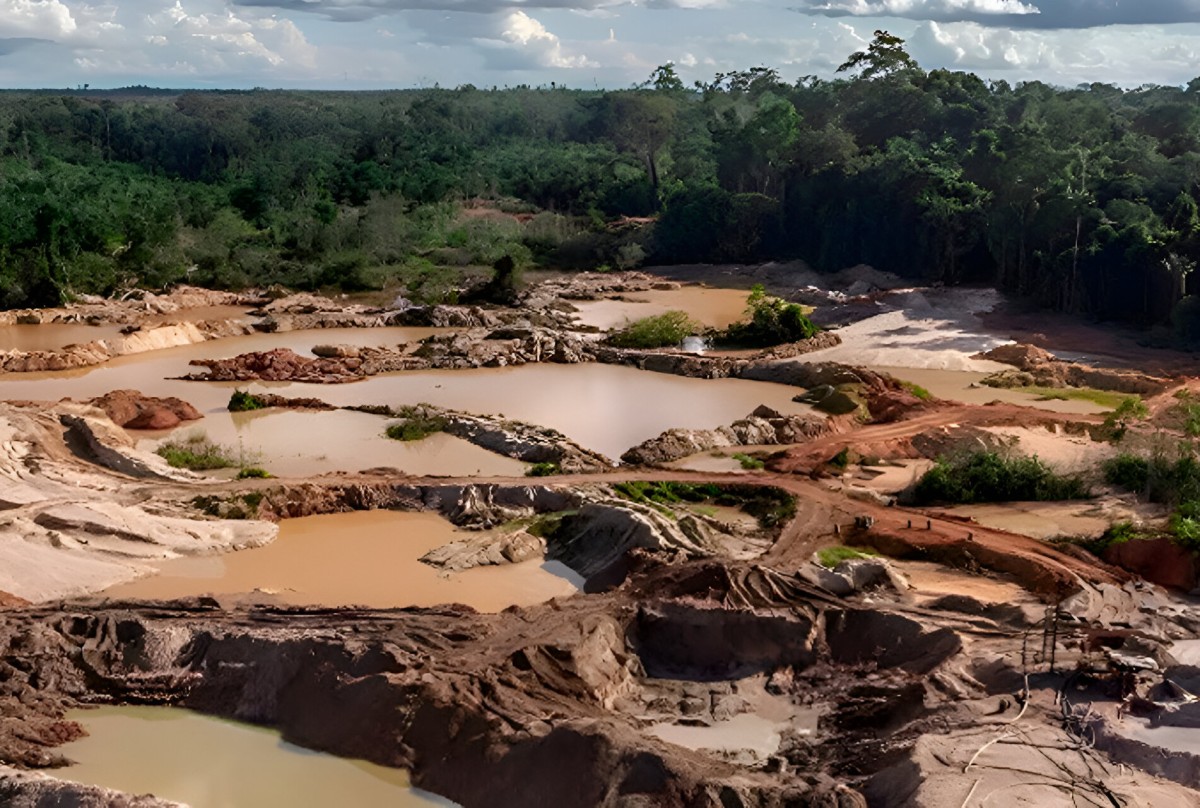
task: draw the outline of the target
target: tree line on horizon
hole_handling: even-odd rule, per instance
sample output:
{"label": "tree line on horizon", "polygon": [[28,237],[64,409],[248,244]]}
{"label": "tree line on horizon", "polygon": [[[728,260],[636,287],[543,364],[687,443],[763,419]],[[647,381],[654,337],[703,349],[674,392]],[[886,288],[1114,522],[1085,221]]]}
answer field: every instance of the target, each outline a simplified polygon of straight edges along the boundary
{"label": "tree line on horizon", "polygon": [[1147,86],[1129,90],[1100,82],[1068,89],[1037,82],[986,81],[971,73],[920,69],[895,36],[879,31],[869,48],[850,56],[838,78],[785,80],[771,67],[724,73],[688,88],[668,64],[636,88],[609,91],[519,87],[346,92],[0,93],[0,307],[50,305],[78,293],[110,294],[137,285],[159,287],[183,281],[217,287],[276,283],[302,288],[371,289],[398,282],[420,299],[449,294],[456,272],[509,257],[519,265],[569,269],[801,259],[822,272],[863,263],[924,282],[987,283],[1060,310],[1149,324],[1173,322],[1183,338],[1200,337],[1200,286],[1192,278],[1200,248],[1200,78],[1185,87]]}

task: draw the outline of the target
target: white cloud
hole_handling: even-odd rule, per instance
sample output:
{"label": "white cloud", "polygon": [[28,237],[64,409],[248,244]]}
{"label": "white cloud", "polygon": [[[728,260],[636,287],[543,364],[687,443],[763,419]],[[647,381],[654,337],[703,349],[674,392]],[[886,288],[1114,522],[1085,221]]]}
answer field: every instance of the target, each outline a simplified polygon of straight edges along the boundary
{"label": "white cloud", "polygon": [[967,15],[1020,15],[1039,14],[1041,10],[1037,6],[1018,0],[802,0],[799,10],[836,15],[867,16],[887,16],[910,17],[921,19],[937,19]]}
{"label": "white cloud", "polygon": [[[1064,85],[1095,81],[1139,85],[1146,82],[1182,84],[1200,72],[1200,23],[1078,28],[1093,19],[1115,19],[1116,11],[1200,20],[1200,0],[921,0],[783,0],[806,5],[804,15],[778,5],[721,0],[178,0],[0,0],[0,86],[70,86],[90,81],[93,87],[141,83],[163,86],[276,86],[351,87],[477,84],[483,86],[556,81],[573,86],[626,87],[645,80],[655,66],[674,61],[685,83],[759,65],[776,68],[785,80],[813,74],[829,78],[850,53],[864,48],[875,28],[885,27],[907,40],[910,53],[927,69],[948,67],[1011,80],[1040,79]],[[879,19],[857,16],[885,11],[902,18]],[[1076,25],[1076,30],[1057,30],[1050,23]]]}
{"label": "white cloud", "polygon": [[919,26],[908,42],[910,52],[925,68],[942,67],[978,72],[986,76],[1019,80],[1038,79],[1069,86],[1079,83],[1104,82],[1137,86],[1146,82],[1182,84],[1200,72],[1200,42],[1193,31],[1167,29],[1152,26],[1050,31],[991,28],[974,23],[943,24],[928,22]]}
{"label": "white cloud", "polygon": [[71,35],[77,29],[77,23],[69,8],[58,0],[0,0],[0,37],[28,37],[55,40]]}
{"label": "white cloud", "polygon": [[575,68],[595,66],[587,57],[581,54],[572,55],[566,52],[559,37],[547,30],[541,22],[522,11],[511,11],[504,17],[500,34],[502,40],[527,55],[542,67],[565,68]]}

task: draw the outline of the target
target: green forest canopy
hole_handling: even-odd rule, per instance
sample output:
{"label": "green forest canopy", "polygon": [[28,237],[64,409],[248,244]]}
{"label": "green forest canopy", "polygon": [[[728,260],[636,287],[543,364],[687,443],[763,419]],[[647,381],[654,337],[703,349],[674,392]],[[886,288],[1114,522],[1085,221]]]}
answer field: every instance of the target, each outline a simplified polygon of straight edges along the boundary
{"label": "green forest canopy", "polygon": [[[181,281],[223,287],[270,283],[363,290],[396,278],[435,298],[444,267],[488,265],[506,254],[520,264],[567,268],[682,262],[739,262],[799,258],[827,271],[861,263],[931,282],[986,282],[1060,309],[1143,322],[1200,320],[1200,299],[1185,299],[1200,250],[1200,78],[1185,87],[1149,86],[1128,90],[1100,82],[1067,90],[1032,81],[1015,86],[960,72],[922,70],[885,31],[869,48],[850,57],[836,81],[807,76],[790,83],[769,67],[726,73],[688,89],[667,64],[640,87],[616,91],[466,87],[382,92],[168,92],[164,91],[0,92],[0,307],[52,304],[73,293],[108,293],[139,284],[157,287]],[[482,199],[490,210],[462,211]]]}

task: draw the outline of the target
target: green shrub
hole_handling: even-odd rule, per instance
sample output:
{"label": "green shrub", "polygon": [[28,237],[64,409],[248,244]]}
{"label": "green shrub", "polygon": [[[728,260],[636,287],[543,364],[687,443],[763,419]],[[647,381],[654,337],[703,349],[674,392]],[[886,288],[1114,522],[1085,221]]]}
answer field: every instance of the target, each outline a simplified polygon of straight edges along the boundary
{"label": "green shrub", "polygon": [[1192,402],[1183,396],[1181,402],[1176,408],[1183,421],[1182,428],[1185,433],[1191,437],[1200,437],[1200,403]]}
{"label": "green shrub", "polygon": [[1175,505],[1187,502],[1200,501],[1200,461],[1191,447],[1181,447],[1174,460],[1159,450],[1145,455],[1123,453],[1105,463],[1103,468],[1106,481],[1144,496],[1153,502]]}
{"label": "green shrub", "polygon": [[1181,504],[1171,516],[1168,523],[1169,529],[1175,542],[1188,549],[1194,551],[1200,550],[1200,502],[1194,501],[1188,501]]}
{"label": "green shrub", "polygon": [[558,463],[550,462],[541,462],[533,464],[527,471],[525,475],[533,477],[543,477],[561,474],[562,470]]}
{"label": "green shrub", "polygon": [[747,470],[761,470],[765,468],[765,464],[762,460],[743,453],[733,453],[732,458],[738,461],[742,469]]}
{"label": "green shrub", "polygon": [[647,349],[677,346],[687,337],[697,333],[701,330],[701,326],[692,320],[685,312],[674,310],[662,314],[644,318],[628,324],[608,337],[608,343],[618,348]]}
{"label": "green shrub", "polygon": [[1090,494],[1082,478],[1057,474],[1036,457],[1006,456],[994,451],[980,451],[949,460],[942,459],[919,480],[913,492],[914,500],[921,505],[933,502],[962,503],[1022,501],[1053,501],[1087,498]]}
{"label": "green shrub", "polygon": [[839,452],[830,459],[829,464],[840,469],[844,469],[851,463],[851,450],[847,447],[843,447]]}
{"label": "green shrub", "polygon": [[639,503],[654,503],[667,505],[683,502],[701,502],[722,496],[723,490],[720,486],[713,484],[698,484],[667,482],[651,482],[631,481],[612,485],[614,490],[622,498]]}
{"label": "green shrub", "polygon": [[821,330],[808,317],[803,306],[767,295],[762,285],[754,285],[747,302],[747,321],[732,324],[723,334],[723,341],[746,347],[767,347],[809,339]]}
{"label": "green shrub", "polygon": [[265,407],[263,400],[259,397],[251,393],[237,389],[232,393],[227,407],[230,412],[240,412],[257,410]]}
{"label": "green shrub", "polygon": [[400,413],[404,420],[388,426],[385,433],[388,438],[408,442],[421,440],[435,433],[444,431],[448,425],[447,420],[442,416],[430,414],[416,408],[402,408]]}
{"label": "green shrub", "polygon": [[174,439],[160,445],[155,451],[173,467],[199,471],[227,468],[239,465],[238,459],[234,457],[228,448],[210,441],[204,433],[198,432],[179,439]]}
{"label": "green shrub", "polygon": [[1123,453],[1106,461],[1103,466],[1104,478],[1109,484],[1116,485],[1131,491],[1140,493],[1147,491],[1149,485],[1151,470],[1150,459],[1129,453]]}
{"label": "green shrub", "polygon": [[665,512],[669,512],[667,506],[683,503],[709,503],[740,508],[748,514],[755,517],[763,528],[771,528],[785,523],[793,518],[796,512],[796,501],[794,496],[783,490],[772,487],[683,483],[685,482],[651,482],[631,481],[612,485],[614,492],[620,497],[631,501],[654,506]]}
{"label": "green shrub", "polygon": [[837,545],[820,549],[817,554],[819,564],[824,567],[832,569],[843,561],[876,556],[877,554],[871,551],[841,545]]}
{"label": "green shrub", "polygon": [[911,382],[902,382],[902,386],[915,397],[923,401],[928,401],[933,399],[933,395],[926,388]]}
{"label": "green shrub", "polygon": [[237,479],[268,479],[274,477],[269,472],[259,467],[254,467],[244,467],[240,469],[237,475]]}
{"label": "green shrub", "polygon": [[1130,424],[1134,421],[1143,420],[1149,416],[1149,409],[1139,396],[1130,396],[1122,399],[1118,406],[1106,418],[1104,424],[1105,429],[1109,432],[1114,440],[1120,440],[1126,433]]}
{"label": "green shrub", "polygon": [[1154,537],[1139,530],[1132,522],[1125,521],[1112,524],[1099,538],[1077,541],[1080,545],[1097,556],[1101,556],[1108,548],[1132,541]]}

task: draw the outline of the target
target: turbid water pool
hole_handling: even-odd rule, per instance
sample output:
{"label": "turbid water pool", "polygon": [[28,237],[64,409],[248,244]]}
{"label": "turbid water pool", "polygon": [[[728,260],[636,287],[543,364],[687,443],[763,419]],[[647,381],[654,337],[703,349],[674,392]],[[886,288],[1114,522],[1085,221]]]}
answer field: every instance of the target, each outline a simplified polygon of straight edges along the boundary
{"label": "turbid water pool", "polygon": [[575,593],[583,582],[562,564],[535,559],[515,564],[479,568],[448,574],[419,561],[422,555],[435,548],[473,534],[459,530],[436,514],[389,511],[363,511],[283,520],[278,538],[267,546],[219,556],[172,559],[157,566],[158,574],[111,588],[102,594],[123,598],[166,599],[197,595],[246,596],[254,600],[301,605],[355,605],[383,608],[463,603],[483,612],[496,612],[513,605],[529,605]]}
{"label": "turbid water pool", "polygon": [[[711,428],[742,418],[762,403],[784,412],[806,412],[809,407],[792,401],[796,387],[735,379],[704,380],[646,372],[627,367],[589,363],[576,365],[535,364],[518,367],[389,373],[346,385],[254,383],[240,386],[288,396],[318,397],[334,405],[385,404],[396,407],[424,402],[474,413],[499,415],[557,429],[586,447],[616,458],[625,450],[672,427]],[[203,411],[205,419],[182,428],[203,429],[217,441],[239,445],[262,458],[260,463],[276,474],[300,474],[391,465],[405,472],[425,474],[521,473],[516,466],[487,466],[481,453],[437,443],[445,452],[383,445],[364,450],[377,434],[381,443],[386,421],[352,413],[270,412],[250,417],[228,413],[225,406],[237,384],[181,381],[177,378],[197,369],[188,365],[192,359],[229,357],[247,352],[287,346],[303,354],[317,344],[394,345],[426,337],[432,329],[382,328],[378,329],[337,329],[252,335],[119,358],[92,369],[0,376],[0,399],[57,400],[66,397],[86,399],[117,389],[136,389],[148,395],[181,397]]]}
{"label": "turbid water pool", "polygon": [[405,771],[314,752],[283,741],[275,731],[166,707],[124,706],[71,711],[67,717],[83,724],[89,735],[59,749],[76,764],[54,773],[63,779],[137,794],[152,793],[160,798],[186,803],[195,808],[265,808],[272,805],[293,808],[327,808],[344,804],[367,808],[427,808],[454,804],[411,787]]}
{"label": "turbid water pool", "polygon": [[627,293],[616,299],[611,298],[592,301],[571,301],[579,311],[576,319],[580,324],[603,329],[619,328],[629,322],[675,310],[685,311],[693,320],[705,327],[723,329],[743,318],[746,312],[748,291],[697,286],[685,286],[675,290],[653,290]]}
{"label": "turbid water pool", "polygon": [[98,340],[119,338],[121,326],[115,325],[94,326],[83,324],[52,323],[54,324],[18,325],[10,325],[0,326],[0,350],[9,351],[15,350],[26,351],[53,351],[71,344],[83,344]]}

